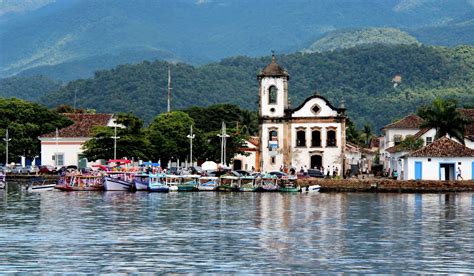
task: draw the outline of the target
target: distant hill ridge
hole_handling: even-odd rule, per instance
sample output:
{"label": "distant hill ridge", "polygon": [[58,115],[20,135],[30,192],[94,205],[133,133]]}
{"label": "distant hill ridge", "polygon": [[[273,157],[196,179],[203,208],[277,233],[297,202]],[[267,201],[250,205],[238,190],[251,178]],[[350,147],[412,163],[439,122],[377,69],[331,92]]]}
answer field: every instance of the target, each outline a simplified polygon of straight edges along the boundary
{"label": "distant hill ridge", "polygon": [[308,53],[330,51],[340,49],[344,49],[354,47],[359,45],[374,44],[415,44],[420,45],[421,43],[414,37],[406,33],[394,28],[365,28],[363,29],[339,30],[327,33],[315,42],[307,49],[302,51]]}

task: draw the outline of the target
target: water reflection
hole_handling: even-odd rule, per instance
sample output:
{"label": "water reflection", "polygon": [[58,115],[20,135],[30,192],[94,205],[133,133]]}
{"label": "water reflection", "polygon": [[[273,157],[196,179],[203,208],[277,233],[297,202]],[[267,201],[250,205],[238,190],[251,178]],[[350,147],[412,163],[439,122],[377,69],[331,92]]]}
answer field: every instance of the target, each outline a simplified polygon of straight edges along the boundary
{"label": "water reflection", "polygon": [[353,272],[374,273],[412,272],[419,273],[474,273],[474,236],[474,195],[469,193],[444,195],[434,194],[371,194],[349,193],[314,194],[246,193],[176,193],[162,194],[111,192],[62,192],[26,193],[14,187],[6,191],[0,191],[0,251],[0,271],[5,272],[104,272],[109,273],[136,272],[281,273]]}

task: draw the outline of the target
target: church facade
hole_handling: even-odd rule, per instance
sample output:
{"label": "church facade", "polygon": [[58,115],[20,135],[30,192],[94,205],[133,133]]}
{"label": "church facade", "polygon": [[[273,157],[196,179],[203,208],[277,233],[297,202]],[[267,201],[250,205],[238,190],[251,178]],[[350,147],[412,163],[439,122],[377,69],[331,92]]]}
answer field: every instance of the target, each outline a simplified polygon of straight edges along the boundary
{"label": "church facade", "polygon": [[298,170],[303,167],[312,168],[321,168],[333,170],[337,170],[340,176],[343,172],[345,141],[345,126],[346,118],[344,104],[337,108],[332,105],[328,100],[319,94],[315,94],[306,99],[301,105],[293,109],[289,107],[288,96],[288,90],[289,74],[276,61],[274,54],[271,62],[258,74],[259,90],[259,152],[258,169],[263,172],[276,171],[283,167],[287,169],[293,167]]}

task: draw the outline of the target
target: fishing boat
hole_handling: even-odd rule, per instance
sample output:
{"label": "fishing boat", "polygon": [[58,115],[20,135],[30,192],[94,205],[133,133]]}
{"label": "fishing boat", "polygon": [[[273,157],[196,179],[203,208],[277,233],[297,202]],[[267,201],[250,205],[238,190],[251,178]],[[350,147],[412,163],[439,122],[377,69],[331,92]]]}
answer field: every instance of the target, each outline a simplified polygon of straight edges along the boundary
{"label": "fishing boat", "polygon": [[55,187],[57,189],[64,191],[101,191],[104,189],[103,182],[103,177],[100,175],[90,175],[72,174],[62,176]]}
{"label": "fishing boat", "polygon": [[283,192],[299,192],[301,191],[301,187],[297,185],[296,180],[298,179],[295,177],[281,177],[283,178],[279,179],[279,187],[278,191]]}
{"label": "fishing boat", "polygon": [[185,176],[181,176],[181,180],[179,184],[177,185],[178,187],[178,191],[194,191],[196,190],[199,183],[198,179],[201,177],[198,175],[183,175]]}
{"label": "fishing boat", "polygon": [[6,185],[6,175],[2,172],[0,172],[0,189],[5,189]]}
{"label": "fishing boat", "polygon": [[37,177],[32,179],[30,183],[25,187],[26,191],[31,192],[50,191],[54,190],[55,186],[57,185],[57,181],[45,179],[40,177]]}
{"label": "fishing boat", "polygon": [[149,186],[149,174],[143,173],[139,173],[141,174],[135,174],[133,180],[134,187],[133,188],[137,191],[147,191]]}
{"label": "fishing boat", "polygon": [[165,179],[165,183],[169,188],[169,192],[177,192],[178,190],[178,185],[180,184],[181,180],[181,176],[175,175],[166,175]]}
{"label": "fishing boat", "polygon": [[201,191],[213,191],[217,190],[219,183],[219,178],[215,177],[202,177],[199,179],[198,190]]}
{"label": "fishing boat", "polygon": [[251,176],[242,176],[241,178],[240,176],[240,181],[239,190],[242,192],[251,192],[256,191],[258,187],[256,182],[255,177]]}
{"label": "fishing boat", "polygon": [[319,191],[321,187],[320,185],[310,185],[312,186],[308,186],[301,189],[302,192],[310,193],[314,193],[319,192]]}
{"label": "fishing boat", "polygon": [[239,191],[239,177],[234,176],[224,175],[225,176],[221,176],[220,181],[218,188],[219,191]]}
{"label": "fishing boat", "polygon": [[150,173],[148,177],[148,191],[151,192],[169,192],[170,188],[164,183],[162,182],[163,176],[164,175],[158,174],[154,174]]}
{"label": "fishing boat", "polygon": [[278,191],[279,187],[277,184],[277,177],[272,175],[263,175],[262,177],[258,178],[257,182],[258,190],[266,192],[271,192]]}
{"label": "fishing boat", "polygon": [[132,189],[133,181],[133,174],[128,172],[108,172],[106,176],[104,178],[104,189],[107,191],[129,191]]}

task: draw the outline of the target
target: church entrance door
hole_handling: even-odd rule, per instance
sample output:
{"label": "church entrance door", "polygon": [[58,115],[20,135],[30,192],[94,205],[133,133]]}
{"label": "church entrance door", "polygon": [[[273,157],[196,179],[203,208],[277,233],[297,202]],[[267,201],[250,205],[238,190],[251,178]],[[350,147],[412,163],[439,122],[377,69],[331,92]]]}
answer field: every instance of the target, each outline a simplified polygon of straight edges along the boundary
{"label": "church entrance door", "polygon": [[320,155],[312,155],[311,158],[311,168],[315,168],[320,169],[322,166],[322,156]]}

